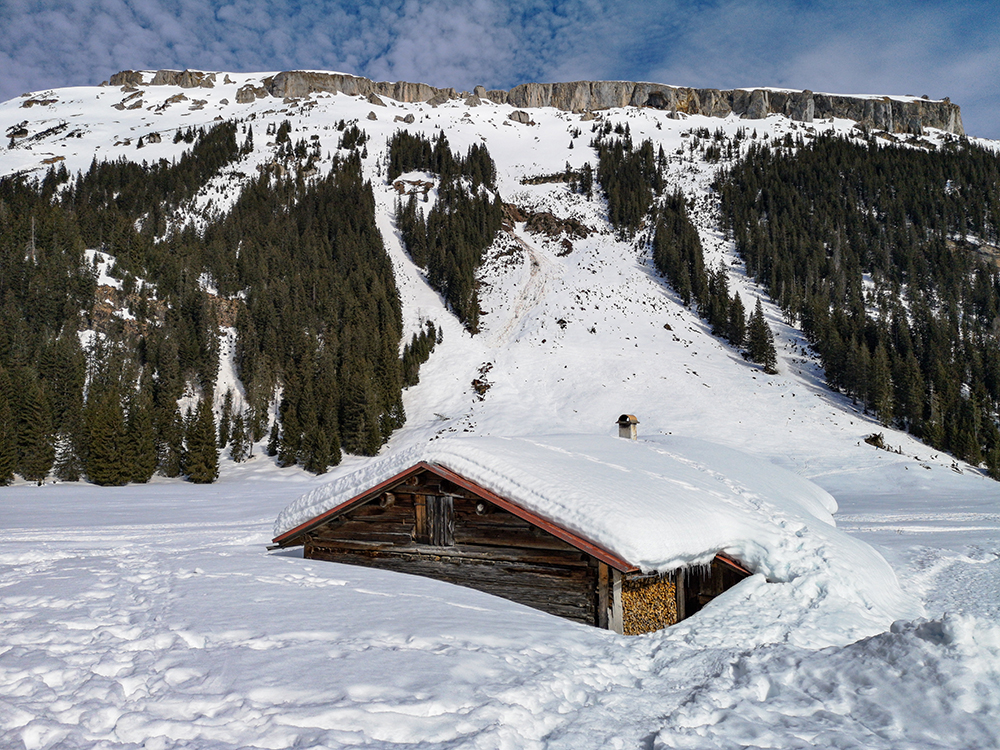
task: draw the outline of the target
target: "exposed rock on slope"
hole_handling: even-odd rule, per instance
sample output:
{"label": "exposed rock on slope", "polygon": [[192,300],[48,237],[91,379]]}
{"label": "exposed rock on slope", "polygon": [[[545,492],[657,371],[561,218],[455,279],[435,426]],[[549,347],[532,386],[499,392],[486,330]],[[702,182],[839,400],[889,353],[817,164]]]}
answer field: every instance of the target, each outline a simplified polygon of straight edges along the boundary
{"label": "exposed rock on slope", "polygon": [[141,72],[125,70],[115,74],[109,80],[109,85],[116,86],[163,85],[174,85],[183,88],[213,88],[216,80],[216,74],[187,70],[182,71],[168,70],[158,70],[148,83],[144,84]]}
{"label": "exposed rock on slope", "polygon": [[920,133],[925,126],[964,135],[959,106],[947,100],[871,98],[856,96],[817,94],[807,90],[801,92],[760,89],[719,90],[678,87],[649,83],[580,81],[571,83],[523,84],[512,89],[504,97],[488,91],[491,100],[517,107],[534,107],[551,106],[559,109],[578,112],[624,106],[650,107],[692,114],[723,117],[733,113],[751,119],[759,119],[773,113],[785,115],[794,120],[805,122],[831,117],[850,119],[871,127],[891,132]]}
{"label": "exposed rock on slope", "polygon": [[[741,89],[727,90],[668,86],[664,84],[617,81],[579,81],[558,83],[525,83],[508,91],[474,88],[476,98],[519,108],[546,107],[581,113],[596,110],[627,106],[648,107],[675,112],[720,117],[735,114],[748,119],[761,119],[770,114],[779,114],[801,122],[833,117],[854,120],[864,127],[898,133],[921,134],[924,128],[935,128],[964,136],[960,107],[946,98],[940,101],[911,97],[870,97],[814,93],[808,90]],[[438,104],[461,98],[454,88],[438,88],[422,83],[398,82],[377,82],[350,74],[307,71],[285,71],[263,80],[263,89],[253,90],[259,96],[262,90],[278,98],[301,98],[315,92],[342,93],[367,97],[383,96],[402,102],[427,102]],[[215,73],[159,70],[147,84],[141,72],[123,71],[111,77],[109,84],[125,86],[154,85],[176,85],[185,88],[214,86]],[[237,102],[254,101],[249,91],[241,90]]]}

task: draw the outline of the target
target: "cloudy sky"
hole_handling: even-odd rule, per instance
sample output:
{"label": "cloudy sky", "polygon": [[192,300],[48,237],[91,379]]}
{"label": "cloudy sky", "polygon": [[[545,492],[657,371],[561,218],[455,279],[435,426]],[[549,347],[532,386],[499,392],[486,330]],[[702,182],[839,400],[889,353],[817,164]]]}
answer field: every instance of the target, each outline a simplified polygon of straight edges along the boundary
{"label": "cloudy sky", "polygon": [[995,0],[862,2],[829,0],[399,0],[366,3],[335,0],[0,0],[0,101],[32,90],[101,82],[120,69],[192,68],[205,70],[254,71],[302,68],[337,70],[384,80],[410,80],[467,90],[480,83],[490,88],[508,88],[521,82],[590,79],[646,80],[673,84],[723,88],[770,85],[840,93],[915,94],[949,98],[961,105],[968,134],[1000,138],[1000,19]]}

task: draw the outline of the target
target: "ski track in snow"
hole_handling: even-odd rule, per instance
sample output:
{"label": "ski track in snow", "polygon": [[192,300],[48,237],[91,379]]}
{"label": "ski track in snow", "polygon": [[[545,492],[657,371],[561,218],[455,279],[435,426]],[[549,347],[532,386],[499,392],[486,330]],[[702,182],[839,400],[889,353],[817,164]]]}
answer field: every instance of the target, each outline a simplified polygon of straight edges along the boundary
{"label": "ski track in snow", "polygon": [[[0,174],[40,174],[47,160],[80,171],[96,158],[173,159],[187,146],[171,142],[176,129],[236,116],[254,127],[255,151],[214,179],[171,222],[175,225],[228,209],[241,186],[274,157],[265,128],[289,119],[293,139],[318,137],[325,167],[339,140],[337,120],[355,121],[371,135],[364,167],[375,194],[378,224],[396,272],[404,314],[404,342],[431,319],[444,337],[403,399],[409,420],[385,451],[404,449],[447,433],[530,435],[558,432],[608,434],[618,413],[636,412],[642,434],[684,434],[738,448],[811,479],[838,499],[838,527],[873,546],[891,562],[904,592],[921,600],[930,619],[876,627],[860,601],[853,610],[830,614],[823,602],[850,599],[852,576],[866,574],[832,553],[819,533],[787,534],[830,572],[771,584],[756,574],[675,628],[631,639],[569,623],[500,599],[435,581],[266,553],[273,519],[287,503],[365,461],[352,456],[326,478],[278,468],[260,452],[243,466],[223,461],[221,482],[204,489],[158,479],[147,486],[108,490],[84,485],[17,486],[0,490],[0,747],[30,750],[402,747],[437,748],[997,748],[1000,736],[1000,485],[861,414],[848,400],[824,390],[823,376],[800,334],[763,298],[779,353],[780,376],[767,377],[714,337],[653,271],[646,250],[613,238],[603,201],[572,194],[564,184],[523,185],[521,179],[595,162],[589,123],[572,114],[537,108],[533,126],[512,124],[507,106],[399,104],[376,108],[359,97],[321,94],[292,103],[269,98],[235,105],[237,88],[263,76],[231,74],[233,81],[171,103],[174,87],[143,86],[142,108],[112,110],[128,93],[109,87],[54,90],[55,103],[23,109],[19,98],[0,105],[6,123],[26,122],[32,137],[0,151]],[[404,113],[416,116],[409,130],[433,136],[443,126],[456,152],[485,141],[497,163],[499,194],[518,205],[578,219],[595,231],[562,257],[555,242],[518,229],[492,247],[482,271],[483,333],[470,337],[410,261],[391,221],[396,193],[384,179],[384,145]],[[599,115],[629,125],[636,143],[649,136],[667,152],[669,181],[695,199],[693,214],[710,265],[722,261],[749,311],[760,291],[717,229],[712,166],[689,155],[695,127],[774,138],[826,130],[850,133],[850,121],[796,124],[777,116],[755,121],[678,116],[629,108]],[[228,385],[241,394],[227,337],[216,409]],[[877,431],[900,453],[877,452],[861,441]],[[490,388],[480,400],[470,384],[487,362]],[[764,498],[746,497],[779,523],[783,520]],[[163,139],[137,150],[137,139],[152,131]],[[72,127],[34,139],[64,121]]]}

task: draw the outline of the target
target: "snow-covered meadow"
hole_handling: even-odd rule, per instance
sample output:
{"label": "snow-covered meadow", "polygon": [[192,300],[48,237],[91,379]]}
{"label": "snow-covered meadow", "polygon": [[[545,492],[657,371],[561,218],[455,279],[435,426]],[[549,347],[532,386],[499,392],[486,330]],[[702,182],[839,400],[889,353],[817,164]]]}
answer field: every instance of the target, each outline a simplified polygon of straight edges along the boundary
{"label": "snow-covered meadow", "polygon": [[419,577],[304,560],[293,552],[267,553],[275,513],[287,502],[324,480],[281,472],[260,456],[244,466],[227,466],[224,479],[208,489],[160,480],[146,487],[109,489],[68,485],[6,488],[0,542],[0,732],[10,748],[264,748],[413,747],[982,748],[997,747],[1000,709],[1000,643],[996,514],[964,512],[969,531],[955,528],[949,514],[870,506],[847,525],[895,560],[904,591],[923,598],[929,619],[903,620],[855,641],[850,635],[863,617],[826,606],[821,574],[774,585],[755,575],[679,626],[646,636],[626,637],[569,622],[487,595]]}
{"label": "snow-covered meadow", "polygon": [[[37,168],[60,155],[71,170],[86,168],[93,155],[152,159],[180,154],[173,130],[226,117],[253,118],[256,150],[224,178],[234,186],[271,158],[265,125],[290,119],[295,139],[319,136],[325,154],[337,149],[337,120],[355,120],[373,136],[365,165],[376,192],[379,225],[395,266],[409,335],[430,318],[445,336],[405,397],[408,422],[383,451],[389,455],[447,436],[611,435],[622,411],[638,415],[640,435],[695,437],[751,454],[764,478],[773,464],[814,482],[837,499],[836,526],[874,549],[852,558],[847,544],[819,549],[836,563],[770,583],[754,575],[675,628],[644,636],[625,637],[561,620],[485,594],[418,577],[303,560],[292,551],[267,552],[275,519],[286,505],[365,463],[354,456],[322,478],[278,467],[259,450],[245,465],[223,461],[221,481],[205,488],[157,478],[148,486],[100,488],[79,483],[0,488],[0,746],[15,748],[333,748],[353,746],[443,748],[989,748],[1000,744],[1000,484],[872,421],[846,399],[828,392],[805,344],[772,306],[766,309],[778,339],[780,375],[768,377],[716,339],[658,278],[641,251],[614,239],[600,200],[589,201],[560,184],[524,185],[520,180],[591,161],[590,123],[571,113],[532,109],[533,126],[509,122],[510,107],[408,104],[375,107],[358,97],[322,95],[295,103],[268,98],[237,106],[234,91],[255,77],[233,75],[237,82],[187,94],[206,103],[166,102],[180,89],[146,86],[145,109],[112,110],[126,94],[110,88],[56,90],[53,103],[23,109],[18,99],[0,105],[5,125],[27,120],[31,134],[70,122],[54,135],[0,149],[0,174]],[[596,231],[563,256],[559,244],[518,226],[483,268],[484,331],[475,338],[464,332],[404,253],[391,221],[396,192],[384,181],[381,144],[411,112],[423,133],[443,126],[454,149],[485,141],[497,163],[504,200],[581,221]],[[687,148],[693,129],[755,130],[760,137],[807,130],[778,116],[754,122],[629,109],[600,115],[629,125],[634,140],[651,137],[671,155],[671,180],[690,194],[710,262],[724,261],[745,302],[760,293],[713,227],[712,170]],[[869,610],[852,594],[872,587],[868,554],[884,556],[896,574],[879,583],[890,604]],[[207,187],[194,206],[223,210],[235,193],[220,182]],[[898,453],[876,450],[862,439],[878,431]],[[789,545],[773,554],[801,562],[804,549]],[[138,136],[161,131],[163,141],[136,149]],[[236,371],[224,361],[220,397]],[[481,398],[470,383],[482,376],[490,386]],[[812,124],[847,131],[850,122]]]}

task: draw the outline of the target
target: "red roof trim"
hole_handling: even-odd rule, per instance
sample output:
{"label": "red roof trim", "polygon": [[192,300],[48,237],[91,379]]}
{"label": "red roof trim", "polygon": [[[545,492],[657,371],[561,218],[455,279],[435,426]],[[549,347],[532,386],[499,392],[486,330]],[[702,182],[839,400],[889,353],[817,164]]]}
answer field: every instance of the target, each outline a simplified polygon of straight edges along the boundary
{"label": "red roof trim", "polygon": [[753,573],[743,566],[740,562],[726,554],[720,552],[717,554],[715,559],[719,562],[744,575],[751,576]]}
{"label": "red roof trim", "polygon": [[288,546],[296,543],[298,537],[349,509],[370,500],[400,484],[408,478],[422,471],[428,471],[459,486],[504,509],[622,572],[634,571],[639,569],[618,556],[539,515],[503,498],[442,466],[421,462],[282,534],[274,538],[273,542],[280,546]]}

